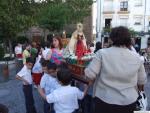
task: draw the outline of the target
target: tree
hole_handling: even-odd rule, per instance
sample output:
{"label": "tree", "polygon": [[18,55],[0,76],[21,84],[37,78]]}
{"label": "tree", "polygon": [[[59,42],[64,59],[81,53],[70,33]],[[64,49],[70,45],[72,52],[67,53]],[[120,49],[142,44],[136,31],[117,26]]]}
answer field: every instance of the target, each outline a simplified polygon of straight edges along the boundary
{"label": "tree", "polygon": [[91,10],[91,6],[93,2],[93,0],[65,0],[65,2],[62,2],[62,0],[44,0],[46,1],[42,2],[41,8],[41,12],[39,16],[39,25],[50,30],[51,31],[58,31],[62,30],[65,25],[74,23],[78,22],[82,22],[84,18],[85,17],[89,15]]}
{"label": "tree", "polygon": [[35,16],[36,12],[35,5],[36,3],[34,1],[30,0],[0,0],[0,32],[1,39],[4,38],[2,39],[6,42],[5,43],[9,42],[9,46],[10,54],[12,54],[12,46],[11,42],[18,33],[22,31],[35,24]]}
{"label": "tree", "polygon": [[135,29],[129,28],[129,31],[131,35],[131,38],[135,38],[138,34],[139,33],[134,30]]}

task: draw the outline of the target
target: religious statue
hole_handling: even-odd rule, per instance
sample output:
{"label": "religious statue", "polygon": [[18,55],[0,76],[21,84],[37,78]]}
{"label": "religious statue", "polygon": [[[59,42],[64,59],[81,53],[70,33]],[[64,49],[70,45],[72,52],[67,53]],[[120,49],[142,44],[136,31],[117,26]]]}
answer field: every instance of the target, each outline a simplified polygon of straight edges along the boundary
{"label": "religious statue", "polygon": [[85,36],[83,32],[83,25],[80,23],[77,24],[77,29],[73,32],[72,36],[66,49],[69,53],[69,54],[77,56],[79,58],[83,57],[86,52],[87,47],[86,40]]}

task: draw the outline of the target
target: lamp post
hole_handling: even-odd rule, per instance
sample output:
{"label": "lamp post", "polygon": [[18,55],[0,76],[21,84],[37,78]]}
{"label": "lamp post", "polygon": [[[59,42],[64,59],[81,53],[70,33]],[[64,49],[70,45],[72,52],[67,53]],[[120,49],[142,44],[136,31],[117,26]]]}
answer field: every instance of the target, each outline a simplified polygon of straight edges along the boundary
{"label": "lamp post", "polygon": [[101,28],[101,1],[103,0],[97,0],[97,20],[96,29],[97,27],[96,31],[97,37],[97,41],[98,41],[102,42],[101,31],[102,31]]}
{"label": "lamp post", "polygon": [[145,18],[146,20],[146,16],[147,4],[147,0],[145,0],[145,4],[144,15],[144,32],[146,32],[146,26],[145,23],[146,25],[146,21]]}

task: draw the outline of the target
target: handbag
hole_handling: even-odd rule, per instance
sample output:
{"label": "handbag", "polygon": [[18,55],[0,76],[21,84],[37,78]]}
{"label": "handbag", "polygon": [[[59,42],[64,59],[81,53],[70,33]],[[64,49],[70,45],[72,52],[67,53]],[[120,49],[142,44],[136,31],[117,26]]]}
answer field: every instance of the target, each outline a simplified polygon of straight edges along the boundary
{"label": "handbag", "polygon": [[136,106],[136,110],[139,111],[146,111],[147,109],[148,104],[147,99],[147,98],[144,91],[139,91],[139,96],[137,100]]}

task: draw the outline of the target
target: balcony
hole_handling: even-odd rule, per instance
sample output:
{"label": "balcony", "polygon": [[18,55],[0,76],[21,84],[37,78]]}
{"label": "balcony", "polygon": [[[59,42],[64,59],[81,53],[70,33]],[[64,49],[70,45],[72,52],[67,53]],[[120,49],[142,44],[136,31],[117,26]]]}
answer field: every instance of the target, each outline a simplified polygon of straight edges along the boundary
{"label": "balcony", "polygon": [[118,14],[129,14],[131,12],[129,11],[118,11]]}

